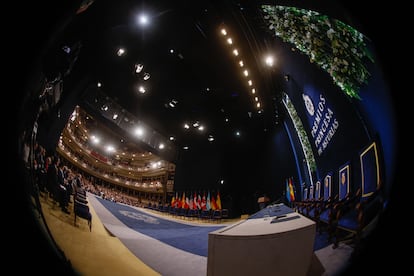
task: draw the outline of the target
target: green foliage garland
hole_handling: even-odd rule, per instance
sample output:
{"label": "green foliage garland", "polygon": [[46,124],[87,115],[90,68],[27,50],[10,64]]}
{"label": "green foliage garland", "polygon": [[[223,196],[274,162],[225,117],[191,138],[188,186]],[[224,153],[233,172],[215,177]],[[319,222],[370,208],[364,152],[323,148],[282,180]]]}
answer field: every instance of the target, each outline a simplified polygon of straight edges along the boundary
{"label": "green foliage garland", "polygon": [[291,118],[294,125],[296,131],[299,137],[300,142],[302,146],[303,151],[310,170],[311,172],[315,172],[316,170],[316,163],[310,143],[306,132],[304,129],[302,122],[299,117],[293,105],[293,104],[287,94],[283,93],[284,94],[283,98],[283,102]]}
{"label": "green foliage garland", "polygon": [[269,23],[269,29],[273,31],[276,36],[281,38],[285,42],[291,43],[298,49],[309,57],[311,62],[315,63],[330,74],[335,84],[339,86],[349,97],[360,99],[359,90],[362,84],[366,84],[370,75],[367,67],[368,61],[374,62],[371,54],[367,49],[365,36],[350,26],[338,20],[329,18],[314,11],[306,10],[293,7],[262,5],[265,20]]}

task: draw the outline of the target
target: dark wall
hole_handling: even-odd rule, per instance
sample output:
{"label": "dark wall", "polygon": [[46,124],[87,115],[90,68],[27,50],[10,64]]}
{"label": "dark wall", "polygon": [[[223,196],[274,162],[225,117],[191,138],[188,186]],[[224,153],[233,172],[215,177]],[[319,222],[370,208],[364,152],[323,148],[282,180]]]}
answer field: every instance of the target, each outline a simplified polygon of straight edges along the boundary
{"label": "dark wall", "polygon": [[[394,163],[395,141],[395,134],[394,115],[386,84],[384,83],[381,73],[376,64],[372,65],[371,76],[368,85],[362,87],[360,93],[362,100],[350,99],[333,82],[329,75],[315,64],[310,63],[308,57],[296,51],[291,50],[292,45],[280,42],[276,42],[280,57],[280,66],[282,72],[289,75],[289,80],[282,85],[282,90],[289,95],[301,119],[312,145],[317,165],[316,178],[323,178],[328,172],[333,172],[335,190],[338,183],[337,175],[339,167],[349,161],[351,165],[351,178],[354,188],[360,185],[360,176],[359,153],[369,142],[376,138],[382,141],[382,147],[386,142],[386,146],[380,149],[384,156],[387,173],[391,171]],[[320,155],[311,136],[311,128],[303,98],[301,93],[323,95],[337,119],[339,126],[327,147]],[[389,189],[390,183],[386,182],[386,188]]]}
{"label": "dark wall", "polygon": [[[282,124],[267,132],[259,128],[252,128],[248,133],[244,133],[238,138],[231,138],[222,143],[195,146],[186,151],[181,151],[177,162],[174,187],[175,191],[220,191],[221,199],[223,206],[231,210],[231,215],[236,216],[243,214],[251,214],[258,211],[257,199],[265,194],[273,201],[280,199],[284,191],[286,178],[291,176],[298,180],[294,157],[288,136]],[[225,182],[221,185],[220,180]]]}
{"label": "dark wall", "polygon": [[388,76],[385,75],[383,69],[383,64],[380,59],[378,59],[374,67],[373,65],[371,79],[367,86],[362,87],[361,92],[362,100],[355,102],[369,129],[369,131],[373,139],[377,139],[382,151],[383,158],[382,163],[384,171],[384,190],[388,196],[392,185],[394,181],[396,162],[396,155],[399,149],[398,148],[397,126],[395,106],[395,102],[391,96],[391,92],[398,93],[398,91],[393,91],[389,89]]}

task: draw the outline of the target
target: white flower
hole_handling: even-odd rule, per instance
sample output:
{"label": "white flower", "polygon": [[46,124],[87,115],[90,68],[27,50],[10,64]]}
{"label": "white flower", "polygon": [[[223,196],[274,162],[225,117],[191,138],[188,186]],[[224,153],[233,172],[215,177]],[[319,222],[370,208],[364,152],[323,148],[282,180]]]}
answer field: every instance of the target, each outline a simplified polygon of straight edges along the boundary
{"label": "white flower", "polygon": [[333,39],[333,35],[335,32],[331,27],[326,33],[329,39],[332,40]]}

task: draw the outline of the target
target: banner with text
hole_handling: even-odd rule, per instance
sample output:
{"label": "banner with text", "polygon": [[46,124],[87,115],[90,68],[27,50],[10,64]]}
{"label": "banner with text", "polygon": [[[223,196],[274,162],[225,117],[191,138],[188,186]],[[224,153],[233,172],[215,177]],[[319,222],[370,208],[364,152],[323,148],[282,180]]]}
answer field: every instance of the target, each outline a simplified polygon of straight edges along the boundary
{"label": "banner with text", "polygon": [[324,95],[320,93],[313,88],[309,86],[305,88],[302,96],[307,113],[307,117],[314,145],[317,150],[319,157],[323,153],[330,143],[335,134],[339,127],[339,122],[336,117],[334,111]]}

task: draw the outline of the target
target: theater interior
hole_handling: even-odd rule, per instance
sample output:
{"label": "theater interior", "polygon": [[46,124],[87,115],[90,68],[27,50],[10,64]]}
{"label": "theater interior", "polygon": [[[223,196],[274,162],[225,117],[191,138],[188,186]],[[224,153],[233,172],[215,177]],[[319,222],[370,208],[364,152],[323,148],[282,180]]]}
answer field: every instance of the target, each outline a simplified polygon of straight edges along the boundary
{"label": "theater interior", "polygon": [[[390,261],[404,239],[395,223],[395,213],[401,212],[401,185],[400,96],[396,76],[397,50],[392,58],[384,31],[391,29],[394,23],[384,20],[394,7],[360,7],[356,1],[246,1],[242,0],[160,1],[127,0],[117,1],[87,0],[26,3],[14,9],[20,22],[15,28],[16,42],[25,45],[17,61],[21,83],[16,94],[17,116],[14,160],[17,171],[13,194],[18,197],[19,215],[6,211],[15,222],[11,235],[16,240],[9,257],[24,265],[12,268],[22,272],[30,258],[33,272],[67,275],[146,275],[250,275],[254,272],[270,275],[347,275],[357,273],[377,273],[391,267],[397,272],[404,268],[404,263]],[[15,233],[16,227],[28,232],[24,235]]]}

